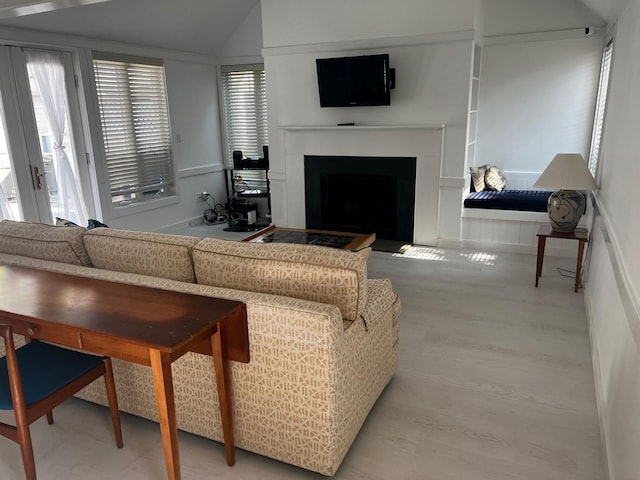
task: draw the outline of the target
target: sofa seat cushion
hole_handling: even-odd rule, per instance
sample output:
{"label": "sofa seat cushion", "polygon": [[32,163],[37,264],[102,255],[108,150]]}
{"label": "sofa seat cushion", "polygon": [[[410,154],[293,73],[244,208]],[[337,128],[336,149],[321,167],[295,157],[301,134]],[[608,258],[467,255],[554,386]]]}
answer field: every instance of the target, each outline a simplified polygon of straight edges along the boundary
{"label": "sofa seat cushion", "polygon": [[195,278],[191,256],[192,249],[199,239],[194,237],[103,228],[97,228],[86,232],[84,236],[84,245],[93,265],[98,268],[108,270],[145,275],[186,282],[195,283]]}
{"label": "sofa seat cushion", "polygon": [[353,321],[360,315],[366,303],[367,289],[367,262],[371,249],[366,249],[356,252],[324,247],[281,243],[271,244],[231,241],[208,238],[202,240],[194,247],[193,256],[196,279],[199,284],[281,295],[333,305],[339,308],[344,319]]}
{"label": "sofa seat cushion", "polygon": [[64,227],[7,220],[2,220],[0,224],[0,253],[25,256],[40,259],[78,265],[91,266],[91,262],[83,243],[83,235],[87,230],[82,227]]}

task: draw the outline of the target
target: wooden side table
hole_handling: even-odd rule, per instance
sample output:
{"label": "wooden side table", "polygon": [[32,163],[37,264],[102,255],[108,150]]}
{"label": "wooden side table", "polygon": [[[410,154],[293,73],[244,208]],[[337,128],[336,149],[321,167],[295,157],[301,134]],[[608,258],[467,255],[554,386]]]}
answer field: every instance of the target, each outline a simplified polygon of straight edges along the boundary
{"label": "wooden side table", "polygon": [[539,228],[537,235],[538,239],[537,262],[535,286],[538,287],[539,277],[541,276],[546,242],[546,238],[555,238],[575,240],[579,241],[577,256],[577,260],[575,280],[575,292],[578,292],[580,280],[583,256],[585,243],[589,241],[589,231],[585,228],[577,228],[572,232],[558,232],[552,229],[550,225],[544,225]]}

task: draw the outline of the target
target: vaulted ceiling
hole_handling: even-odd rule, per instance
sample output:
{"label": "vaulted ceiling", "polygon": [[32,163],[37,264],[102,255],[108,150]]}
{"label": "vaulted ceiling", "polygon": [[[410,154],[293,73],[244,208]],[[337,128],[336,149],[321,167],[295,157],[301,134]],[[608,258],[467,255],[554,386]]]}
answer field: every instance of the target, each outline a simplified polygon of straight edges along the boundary
{"label": "vaulted ceiling", "polygon": [[[10,26],[93,38],[202,54],[215,55],[226,43],[229,38],[260,0],[108,0],[101,3],[94,3],[66,8],[57,8],[41,13],[11,17],[11,11],[5,13],[5,18],[0,19],[0,25]],[[12,0],[8,3],[38,4],[49,6],[53,4],[68,5],[70,0]],[[73,0],[77,4],[88,0]]]}
{"label": "vaulted ceiling", "polygon": [[628,1],[629,0],[578,0],[594,12],[604,20],[604,21],[609,22],[616,19],[619,14]]}
{"label": "vaulted ceiling", "polygon": [[[104,40],[115,41],[209,55],[216,55],[225,45],[229,38],[260,0],[5,0],[0,8],[0,25],[24,28],[89,37]],[[558,0],[580,2],[603,20],[603,24],[616,18],[628,0]]]}

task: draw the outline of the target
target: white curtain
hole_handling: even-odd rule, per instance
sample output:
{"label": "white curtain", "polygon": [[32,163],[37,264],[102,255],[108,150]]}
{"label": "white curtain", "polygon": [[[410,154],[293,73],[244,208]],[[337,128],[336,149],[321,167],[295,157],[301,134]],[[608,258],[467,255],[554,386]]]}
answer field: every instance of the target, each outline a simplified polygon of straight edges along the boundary
{"label": "white curtain", "polygon": [[13,220],[13,216],[10,208],[3,188],[0,182],[0,220],[6,219]]}
{"label": "white curtain", "polygon": [[86,226],[88,222],[87,210],[80,192],[79,185],[64,147],[63,142],[67,104],[64,69],[62,55],[58,52],[35,50],[25,50],[28,67],[34,78],[43,101],[54,146],[54,167],[57,184],[59,215],[82,226]]}

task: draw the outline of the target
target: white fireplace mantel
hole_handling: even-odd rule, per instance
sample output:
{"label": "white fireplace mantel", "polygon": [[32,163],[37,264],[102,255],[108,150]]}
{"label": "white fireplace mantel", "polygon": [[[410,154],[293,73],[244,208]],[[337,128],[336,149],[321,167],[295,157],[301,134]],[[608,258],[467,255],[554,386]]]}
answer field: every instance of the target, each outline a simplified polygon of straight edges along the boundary
{"label": "white fireplace mantel", "polygon": [[416,200],[414,222],[414,243],[426,245],[436,245],[438,238],[438,218],[445,125],[419,124],[406,125],[285,125],[277,128],[282,131],[282,149],[284,160],[284,175],[274,175],[274,182],[284,182],[281,198],[272,200],[281,201],[284,205],[274,207],[284,213],[287,226],[304,228],[306,224],[305,215],[304,155],[400,157],[416,157]]}

